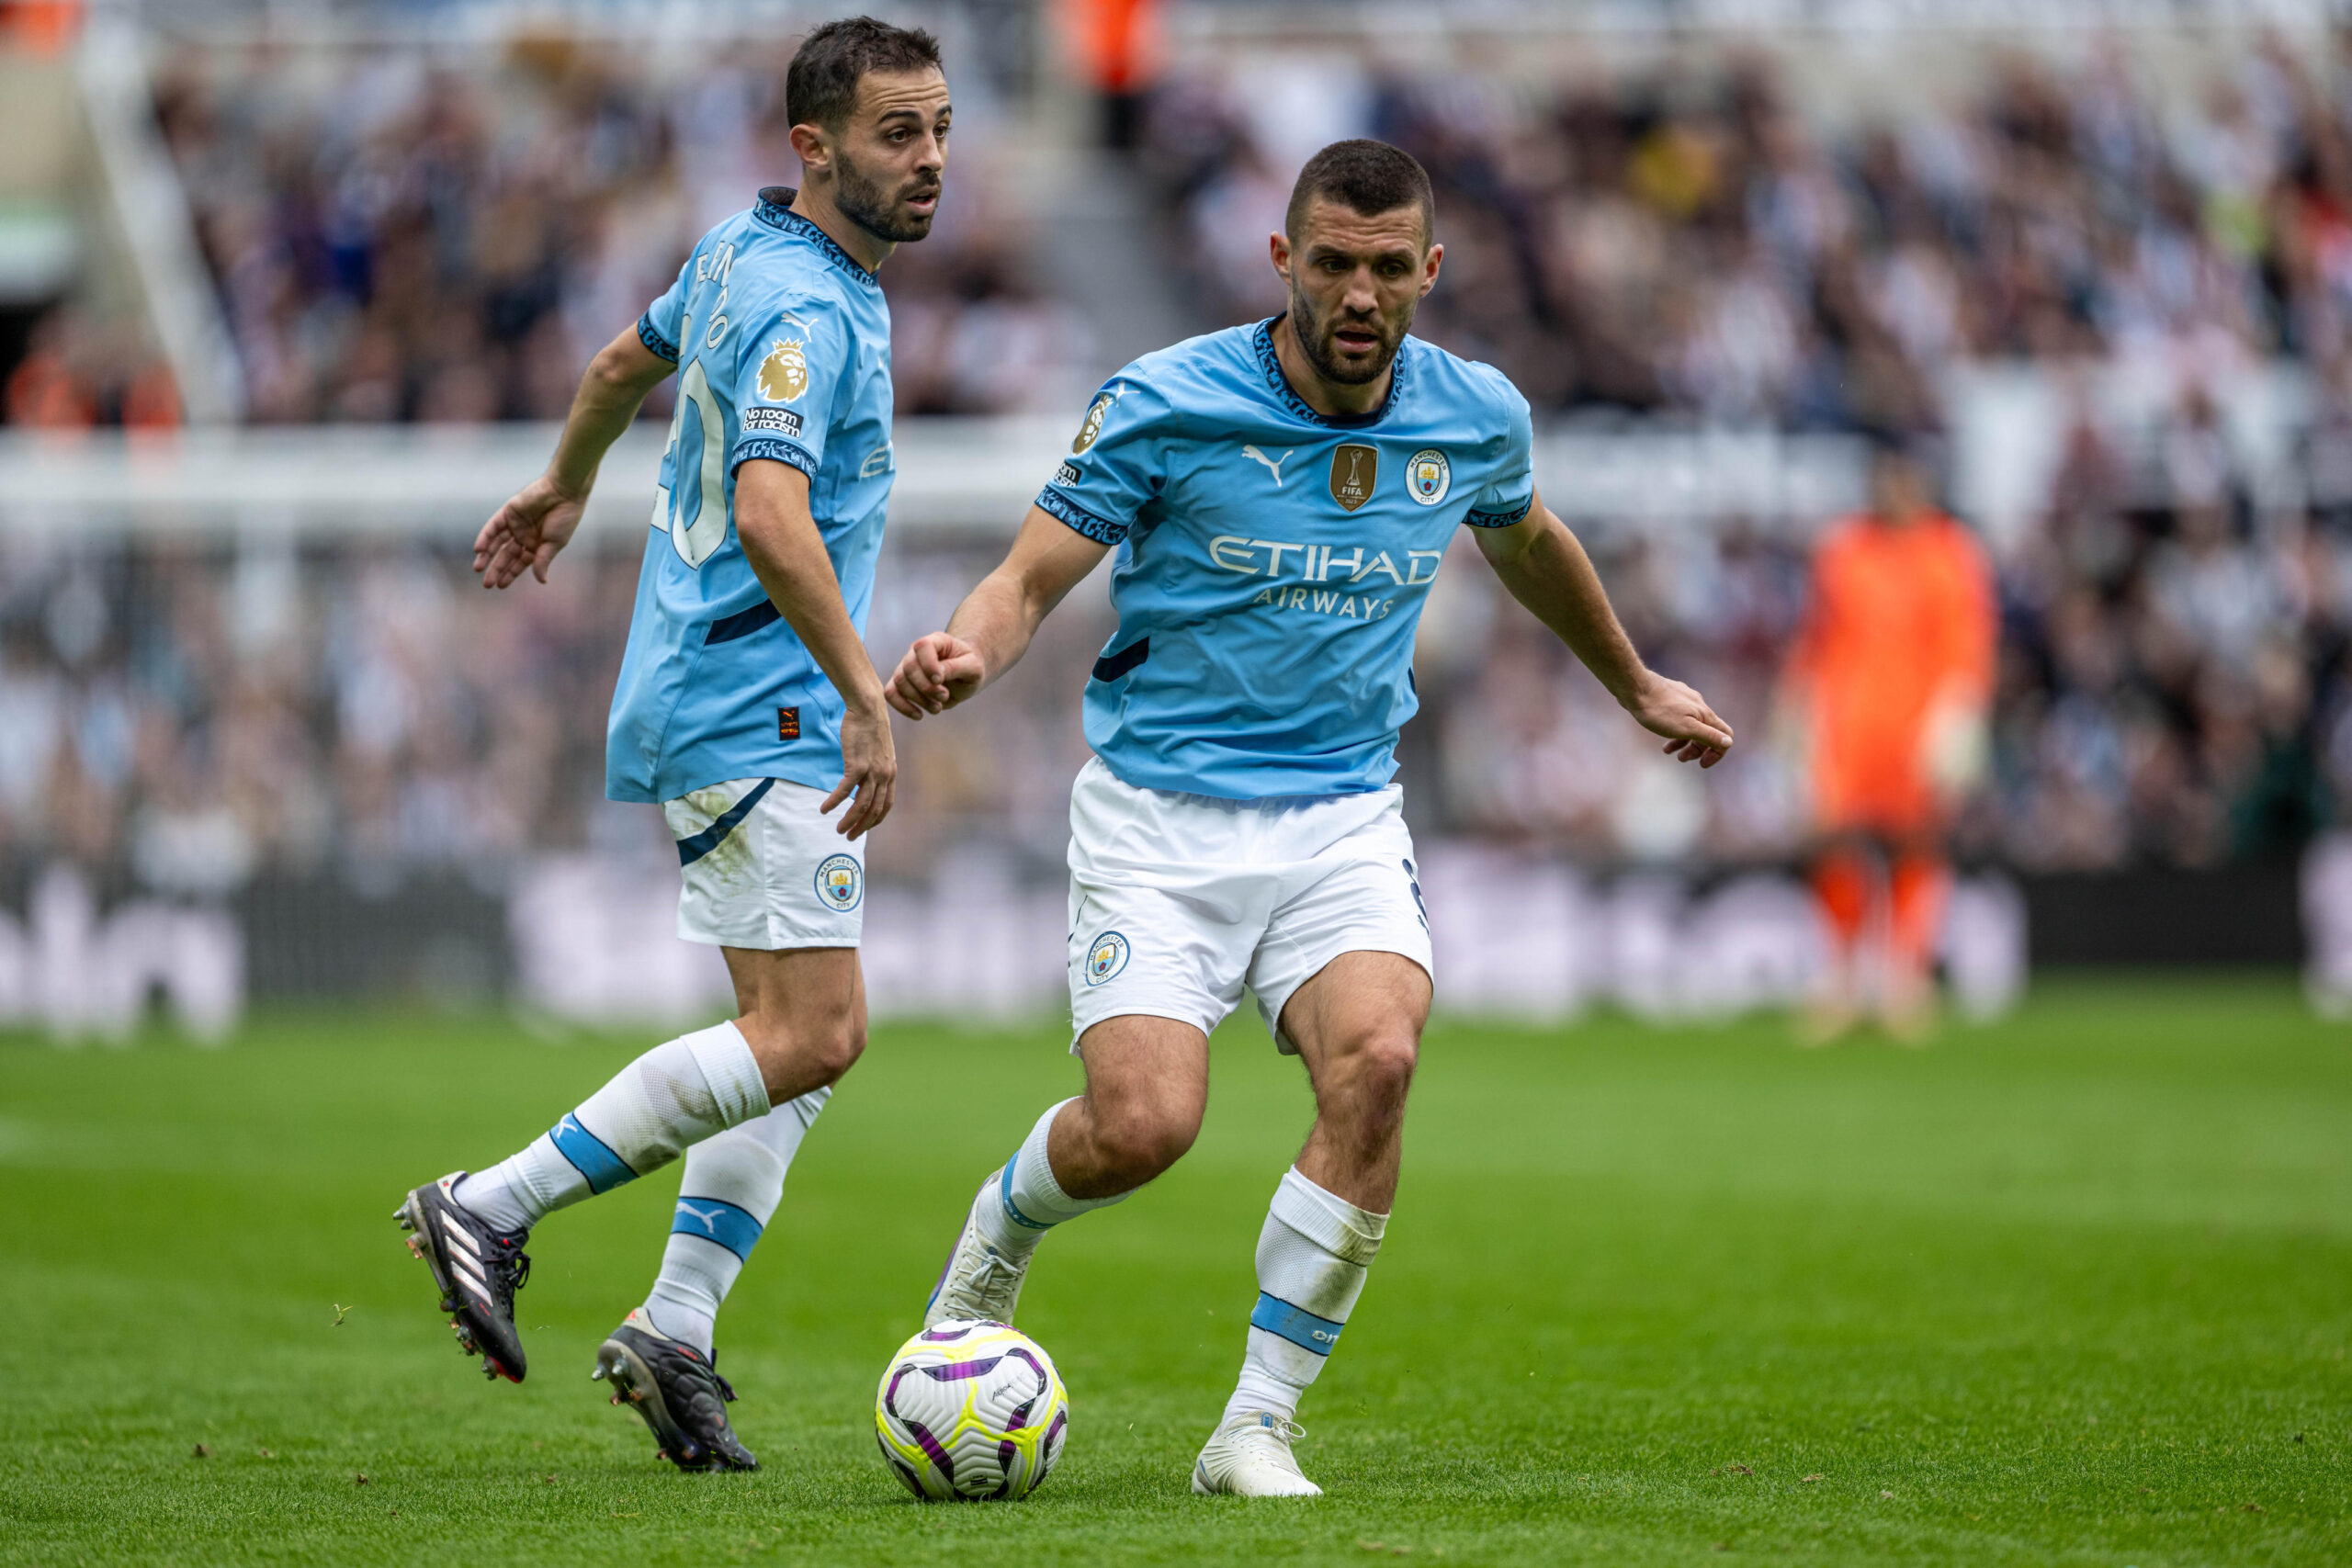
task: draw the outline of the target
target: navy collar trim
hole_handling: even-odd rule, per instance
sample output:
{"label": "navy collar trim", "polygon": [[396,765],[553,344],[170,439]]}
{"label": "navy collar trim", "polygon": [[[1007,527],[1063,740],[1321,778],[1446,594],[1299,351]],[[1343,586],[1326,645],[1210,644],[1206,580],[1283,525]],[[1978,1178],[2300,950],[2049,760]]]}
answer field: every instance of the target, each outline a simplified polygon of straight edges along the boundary
{"label": "navy collar trim", "polygon": [[763,187],[752,213],[756,219],[784,231],[794,233],[814,244],[830,261],[867,286],[879,288],[876,275],[865,267],[813,221],[789,209],[797,193],[796,187],[777,186]]}
{"label": "navy collar trim", "polygon": [[1273,327],[1284,317],[1280,313],[1259,323],[1253,334],[1253,347],[1270,389],[1294,415],[1312,424],[1339,429],[1357,429],[1377,424],[1396,408],[1407,382],[1412,340],[1408,335],[1391,364],[1391,385],[1386,398],[1379,411],[1363,416],[1331,416],[1317,412],[1296,392],[1281,366],[1272,337]]}

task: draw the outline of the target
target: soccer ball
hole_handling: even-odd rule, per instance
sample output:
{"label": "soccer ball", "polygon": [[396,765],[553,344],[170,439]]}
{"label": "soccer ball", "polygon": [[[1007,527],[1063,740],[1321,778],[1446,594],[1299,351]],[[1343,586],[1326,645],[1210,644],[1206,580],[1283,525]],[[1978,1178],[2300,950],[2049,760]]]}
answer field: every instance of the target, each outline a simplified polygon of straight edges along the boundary
{"label": "soccer ball", "polygon": [[919,1498],[951,1500],[1018,1499],[1040,1486],[1060,1455],[1068,1427],[1067,1395],[1056,1369],[1043,1348],[1011,1325],[992,1322],[950,1321],[914,1335],[893,1357],[877,1390],[876,1415],[878,1443],[892,1470]]}

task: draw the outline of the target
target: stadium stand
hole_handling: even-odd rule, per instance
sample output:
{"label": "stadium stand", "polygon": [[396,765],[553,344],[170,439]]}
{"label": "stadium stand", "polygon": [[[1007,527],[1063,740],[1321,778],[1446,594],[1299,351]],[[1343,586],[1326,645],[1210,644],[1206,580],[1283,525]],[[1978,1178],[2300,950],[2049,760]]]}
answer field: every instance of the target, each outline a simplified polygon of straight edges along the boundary
{"label": "stadium stand", "polygon": [[[1315,134],[1378,133],[1415,149],[1436,174],[1449,260],[1421,330],[1508,369],[1538,402],[1549,498],[1573,513],[1596,456],[1745,430],[1831,459],[1863,432],[1940,448],[1964,502],[1972,473],[2030,472],[1996,528],[2004,627],[1992,784],[1961,825],[1968,861],[2028,874],[2282,865],[2352,810],[2352,99],[2335,55],[2251,43],[2203,50],[2194,93],[2160,92],[2129,55],[1991,58],[1965,92],[1890,118],[1804,113],[1766,54],[1668,78],[1639,65],[1414,74],[1325,51],[1237,73],[1181,69],[1139,100],[1129,171],[1157,195],[1171,302],[1204,328],[1273,310],[1261,245],[1230,239],[1277,227],[1293,151],[1267,124],[1312,99]],[[209,899],[311,877],[380,890],[434,878],[494,891],[534,856],[656,852],[656,827],[598,800],[604,702],[627,616],[638,536],[615,526],[576,550],[549,589],[494,600],[471,591],[447,520],[406,539],[300,526],[266,538],[131,531],[74,544],[47,532],[0,544],[0,855],[13,886],[62,858],[115,887]],[[769,54],[677,57],[550,34],[520,36],[478,59],[413,49],[169,47],[153,71],[153,112],[242,368],[249,423],[284,426],[538,420],[560,413],[584,355],[661,288],[693,234],[786,164]],[[1661,762],[1471,561],[1445,573],[1421,646],[1424,717],[1404,742],[1423,833],[1611,867],[1673,866],[1707,875],[1789,863],[1805,842],[1805,781],[1773,731],[1779,660],[1802,613],[1805,544],[1836,508],[1718,494],[1674,513],[1577,516],[1633,633],[1660,666],[1700,682],[1740,727],[1745,744],[1703,788]],[[976,112],[939,236],[888,268],[903,413],[1068,415],[1097,377],[1102,324],[1046,293],[1035,260],[1056,239],[994,197],[1018,165],[1014,132]],[[987,726],[926,726],[908,736],[906,803],[874,849],[876,885],[923,880],[976,846],[1034,880],[1060,859],[1062,791],[1081,750],[1069,698],[1101,621],[1068,614]],[[69,299],[35,326],[6,384],[13,425],[168,424],[179,416],[168,373],[137,333]],[[901,532],[871,628],[878,657],[935,621],[994,552],[1011,513]],[[2020,377],[2051,417],[2039,466],[2009,464],[1982,437]]]}

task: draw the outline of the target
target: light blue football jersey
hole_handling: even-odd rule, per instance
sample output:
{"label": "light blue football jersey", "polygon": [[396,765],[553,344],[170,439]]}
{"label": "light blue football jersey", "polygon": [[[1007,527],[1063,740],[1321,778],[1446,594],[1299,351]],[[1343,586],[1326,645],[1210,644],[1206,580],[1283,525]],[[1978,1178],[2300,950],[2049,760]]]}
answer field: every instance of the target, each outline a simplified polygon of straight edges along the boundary
{"label": "light blue football jersey", "polygon": [[678,409],[662,464],[627,648],[608,720],[606,792],[615,800],[660,802],[729,779],[770,776],[827,790],[840,781],[842,699],[766,594],[741,549],[732,517],[738,465],[755,458],[787,462],[809,476],[810,504],[854,624],[864,633],[893,471],[888,311],[876,279],[812,222],[788,210],[792,189],[766,187],[756,206],[717,225],[697,243],[673,287],[640,319],[638,333],[652,353],[679,363]]}
{"label": "light blue football jersey", "polygon": [[1272,319],[1190,340],[1136,360],[1105,384],[1038,505],[1086,536],[1117,547],[1110,594],[1120,623],[1086,686],[1083,726],[1091,747],[1117,777],[1135,786],[1239,799],[1370,792],[1390,782],[1399,727],[1418,710],[1410,667],[1418,621],[1450,541],[1460,525],[1507,527],[1526,516],[1532,499],[1530,407],[1501,372],[1408,336],[1396,357],[1389,398],[1376,413],[1351,421],[1317,414],[1293,389],[1275,358]]}

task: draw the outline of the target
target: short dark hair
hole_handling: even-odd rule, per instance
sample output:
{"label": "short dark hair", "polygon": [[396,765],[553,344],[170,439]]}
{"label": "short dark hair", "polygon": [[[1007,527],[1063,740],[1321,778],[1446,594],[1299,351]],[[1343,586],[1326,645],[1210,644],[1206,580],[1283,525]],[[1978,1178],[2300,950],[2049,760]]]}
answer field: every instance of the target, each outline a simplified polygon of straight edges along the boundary
{"label": "short dark hair", "polygon": [[1311,203],[1318,197],[1332,200],[1368,217],[1412,205],[1419,210],[1425,245],[1434,233],[1434,201],[1430,181],[1420,163],[1399,148],[1375,140],[1357,139],[1335,142],[1317,152],[1302,168],[1289,199],[1284,224],[1285,234],[1295,243]]}
{"label": "short dark hair", "polygon": [[837,131],[854,109],[860,81],[866,73],[912,72],[942,65],[938,39],[922,28],[903,28],[864,16],[825,23],[807,35],[791,61],[786,77],[786,108],[790,124],[814,123]]}

